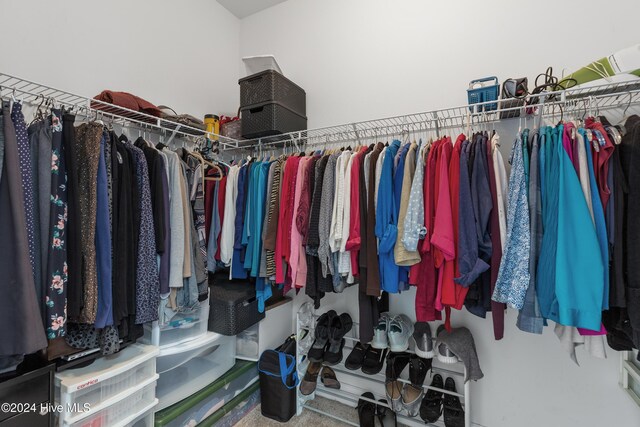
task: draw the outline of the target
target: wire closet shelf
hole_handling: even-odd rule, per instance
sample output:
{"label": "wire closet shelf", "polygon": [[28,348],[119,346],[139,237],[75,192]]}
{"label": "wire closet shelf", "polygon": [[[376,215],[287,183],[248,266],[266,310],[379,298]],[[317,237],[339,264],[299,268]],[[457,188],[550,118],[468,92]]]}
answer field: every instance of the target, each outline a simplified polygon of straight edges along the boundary
{"label": "wire closet shelf", "polygon": [[205,130],[183,124],[98,100],[86,97],[4,73],[0,73],[0,97],[13,96],[23,102],[37,106],[41,103],[49,102],[55,106],[65,107],[87,119],[96,118],[105,120],[123,127],[131,127],[168,136],[167,144],[177,137],[191,140],[208,135],[219,143],[222,149],[238,148],[238,140],[206,132]]}
{"label": "wire closet shelf", "polygon": [[528,105],[506,106],[513,102],[513,99],[492,101],[422,112],[293,132],[267,137],[239,141],[239,148],[244,150],[271,149],[289,146],[299,148],[363,141],[367,139],[397,137],[408,134],[431,131],[438,135],[441,130],[453,129],[468,130],[497,123],[509,116],[515,120],[514,116],[538,120],[538,126],[542,117],[559,119],[563,116],[567,117],[569,113],[577,114],[582,117],[611,109],[624,108],[640,103],[640,80],[575,88],[529,95],[519,99]]}

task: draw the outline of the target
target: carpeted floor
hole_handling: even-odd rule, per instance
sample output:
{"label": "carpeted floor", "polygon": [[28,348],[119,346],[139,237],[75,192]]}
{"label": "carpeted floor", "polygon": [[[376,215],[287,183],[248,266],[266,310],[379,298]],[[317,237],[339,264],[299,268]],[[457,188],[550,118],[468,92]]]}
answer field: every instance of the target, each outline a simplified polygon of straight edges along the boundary
{"label": "carpeted floor", "polygon": [[[331,418],[312,411],[305,408],[300,416],[292,418],[286,425],[289,426],[312,427],[334,427],[347,425]],[[358,417],[356,409],[322,397],[316,397],[309,405],[349,420],[358,424]],[[259,405],[235,425],[237,427],[282,427],[283,424],[262,416]]]}

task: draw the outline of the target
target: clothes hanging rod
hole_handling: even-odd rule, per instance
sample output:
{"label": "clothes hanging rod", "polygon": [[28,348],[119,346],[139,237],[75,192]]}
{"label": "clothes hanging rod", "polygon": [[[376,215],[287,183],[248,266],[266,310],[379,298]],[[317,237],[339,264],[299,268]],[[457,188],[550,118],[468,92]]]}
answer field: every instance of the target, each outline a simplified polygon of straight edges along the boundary
{"label": "clothes hanging rod", "polygon": [[[506,101],[497,100],[405,115],[396,116],[287,133],[273,136],[239,141],[239,149],[248,150],[259,148],[267,149],[274,146],[294,144],[307,146],[354,141],[387,136],[455,128],[465,128],[469,125],[474,126],[502,122],[501,113],[512,113],[519,112],[522,117],[561,116],[558,107],[568,107],[579,111],[611,109],[640,103],[640,80],[627,82],[613,83],[548,92],[522,97],[525,102],[536,101],[533,105],[506,107],[500,105]],[[528,108],[535,109],[535,114],[525,114]],[[487,106],[497,105],[495,110],[486,111]],[[505,102],[513,102],[512,98]]]}
{"label": "clothes hanging rod", "polygon": [[233,149],[238,147],[238,141],[221,135],[209,133],[204,130],[112,104],[91,98],[85,97],[15,76],[0,72],[0,97],[14,95],[18,99],[26,103],[38,105],[43,99],[50,99],[57,105],[73,108],[73,112],[79,112],[89,119],[92,115],[109,120],[122,126],[132,123],[143,128],[170,135],[169,142],[175,137],[190,139],[211,135],[213,140],[218,142],[223,149]]}

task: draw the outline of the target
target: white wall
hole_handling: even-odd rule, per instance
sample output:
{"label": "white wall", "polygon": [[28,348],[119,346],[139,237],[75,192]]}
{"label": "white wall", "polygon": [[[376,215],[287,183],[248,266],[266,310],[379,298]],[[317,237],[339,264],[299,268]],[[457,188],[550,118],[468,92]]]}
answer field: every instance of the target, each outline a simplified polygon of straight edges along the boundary
{"label": "white wall", "polygon": [[[566,74],[596,59],[638,42],[637,21],[640,4],[635,0],[589,6],[583,1],[466,1],[290,0],[241,21],[240,56],[273,53],[287,76],[306,89],[309,126],[316,127],[459,105],[466,102],[466,87],[471,79],[492,75],[501,78],[528,76],[530,80],[551,64],[558,75],[564,68]],[[485,377],[472,385],[472,418],[475,423],[490,427],[578,426],[595,427],[612,423],[621,427],[637,427],[640,423],[640,410],[617,384],[619,361],[617,352],[609,351],[607,360],[591,359],[581,348],[577,353],[582,366],[576,367],[562,350],[550,327],[541,337],[521,332],[515,327],[516,313],[511,309],[506,318],[505,339],[494,342],[490,317],[484,321],[464,311],[453,315],[454,326],[468,326],[474,335]],[[344,294],[327,296],[323,303],[324,311],[330,307],[349,311],[357,319],[357,300],[355,289],[348,289]],[[414,291],[391,298],[392,311],[414,315],[414,295]],[[300,293],[297,303],[307,299]]]}
{"label": "white wall", "polygon": [[107,2],[92,0],[67,0],[60,2],[40,0],[2,0],[0,4],[0,27],[5,37],[0,56],[0,71],[85,96],[94,96],[104,89],[127,91],[140,96],[157,105],[162,104],[170,106],[180,113],[189,113],[201,118],[206,113],[235,113],[239,100],[237,81],[238,72],[239,20],[214,0],[190,0],[185,8],[186,2],[167,0],[111,0]]}

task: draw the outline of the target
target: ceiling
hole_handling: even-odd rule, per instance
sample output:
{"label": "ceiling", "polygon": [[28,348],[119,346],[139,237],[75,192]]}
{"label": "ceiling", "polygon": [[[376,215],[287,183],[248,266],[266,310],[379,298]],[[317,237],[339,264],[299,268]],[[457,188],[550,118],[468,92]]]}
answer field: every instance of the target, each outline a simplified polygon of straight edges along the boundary
{"label": "ceiling", "polygon": [[217,0],[218,3],[234,14],[237,18],[241,19],[273,6],[287,0]]}

